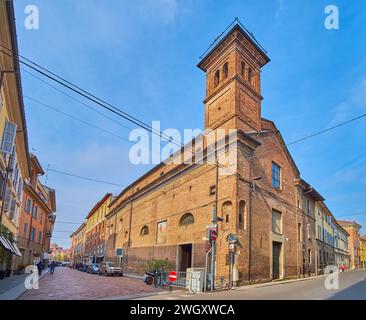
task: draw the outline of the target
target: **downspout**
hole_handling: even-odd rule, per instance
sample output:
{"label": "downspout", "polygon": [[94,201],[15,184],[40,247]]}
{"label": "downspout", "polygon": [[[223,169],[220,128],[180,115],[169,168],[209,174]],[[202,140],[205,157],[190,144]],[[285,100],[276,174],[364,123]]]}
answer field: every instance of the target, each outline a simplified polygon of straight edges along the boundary
{"label": "downspout", "polygon": [[131,198],[130,211],[129,222],[128,237],[126,257],[126,270],[128,270],[128,257],[130,245],[131,239],[132,220],[133,205],[133,201]]}
{"label": "downspout", "polygon": [[252,240],[252,159],[249,159],[249,181],[248,185],[249,193],[248,214],[248,282],[250,285],[251,281],[251,260]]}

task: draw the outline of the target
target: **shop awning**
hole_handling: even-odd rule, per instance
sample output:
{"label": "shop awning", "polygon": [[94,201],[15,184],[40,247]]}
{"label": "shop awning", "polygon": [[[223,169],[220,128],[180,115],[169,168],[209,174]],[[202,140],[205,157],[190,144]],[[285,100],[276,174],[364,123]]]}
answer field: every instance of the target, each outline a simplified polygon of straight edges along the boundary
{"label": "shop awning", "polygon": [[0,235],[0,243],[3,248],[12,252],[11,246],[10,245],[6,238]]}
{"label": "shop awning", "polygon": [[4,237],[5,240],[10,248],[10,251],[14,254],[16,254],[16,252],[13,246],[12,245],[12,244],[8,239]]}
{"label": "shop awning", "polygon": [[11,242],[6,238],[2,236],[0,236],[0,243],[5,249],[18,256],[22,256],[16,244],[12,242]]}
{"label": "shop awning", "polygon": [[16,252],[15,254],[20,257],[22,256],[22,255],[16,243],[12,243],[12,245]]}

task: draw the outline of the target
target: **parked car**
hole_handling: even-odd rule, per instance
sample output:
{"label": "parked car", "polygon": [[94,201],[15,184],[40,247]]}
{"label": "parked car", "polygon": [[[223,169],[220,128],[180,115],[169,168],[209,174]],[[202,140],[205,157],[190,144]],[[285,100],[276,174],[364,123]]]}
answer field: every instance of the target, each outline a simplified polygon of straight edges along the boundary
{"label": "parked car", "polygon": [[62,261],[61,264],[61,266],[65,267],[70,265],[70,262],[66,261]]}
{"label": "parked car", "polygon": [[99,265],[96,263],[94,263],[92,264],[87,267],[87,271],[85,272],[93,274],[98,274],[99,270]]}
{"label": "parked car", "polygon": [[84,264],[79,264],[78,269],[79,271],[86,272],[87,270],[88,265]]}
{"label": "parked car", "polygon": [[113,262],[102,262],[100,265],[100,267],[98,273],[100,275],[102,274],[107,276],[110,275],[116,275],[121,276],[123,275],[122,268],[118,266]]}

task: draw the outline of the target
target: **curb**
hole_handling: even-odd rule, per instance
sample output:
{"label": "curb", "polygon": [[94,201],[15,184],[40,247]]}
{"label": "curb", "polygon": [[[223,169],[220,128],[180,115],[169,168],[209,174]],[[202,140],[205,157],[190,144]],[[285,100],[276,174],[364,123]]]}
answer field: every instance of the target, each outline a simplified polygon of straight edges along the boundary
{"label": "curb", "polygon": [[285,284],[295,283],[304,281],[313,280],[329,276],[329,274],[324,274],[322,275],[314,276],[303,278],[293,279],[289,280],[277,281],[265,283],[249,285],[232,288],[232,290],[239,290],[237,291],[253,289],[263,287],[278,285]]}
{"label": "curb", "polygon": [[123,273],[123,276],[129,278],[137,279],[140,280],[144,280],[144,276],[135,275],[133,274]]}
{"label": "curb", "polygon": [[168,291],[166,292],[161,292],[155,293],[157,292],[143,293],[131,295],[119,296],[107,298],[97,299],[100,300],[132,300],[140,298],[162,295],[170,294],[172,293]]}

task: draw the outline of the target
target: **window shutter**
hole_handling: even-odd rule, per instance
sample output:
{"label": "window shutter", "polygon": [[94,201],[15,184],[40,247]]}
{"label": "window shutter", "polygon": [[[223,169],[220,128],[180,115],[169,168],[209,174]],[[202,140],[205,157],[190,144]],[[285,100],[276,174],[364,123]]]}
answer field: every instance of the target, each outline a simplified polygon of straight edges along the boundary
{"label": "window shutter", "polygon": [[9,210],[10,203],[11,199],[11,194],[9,189],[7,188],[6,190],[4,202],[4,210],[8,212]]}
{"label": "window shutter", "polygon": [[19,173],[19,168],[17,163],[16,162],[14,170],[13,181],[14,189],[17,190],[18,179]]}
{"label": "window shutter", "polygon": [[7,154],[11,154],[12,152],[13,147],[16,134],[17,126],[15,123],[10,122],[6,122],[6,123],[3,136],[2,147],[2,152],[6,153]]}
{"label": "window shutter", "polygon": [[0,200],[3,200],[1,199],[2,195],[2,192],[4,187],[5,179],[2,172],[0,172]]}
{"label": "window shutter", "polygon": [[15,214],[16,200],[17,199],[12,198],[14,199],[11,199],[10,205],[9,216],[11,219],[14,219]]}
{"label": "window shutter", "polygon": [[20,202],[22,197],[23,184],[23,180],[20,178],[19,179],[17,192]]}

